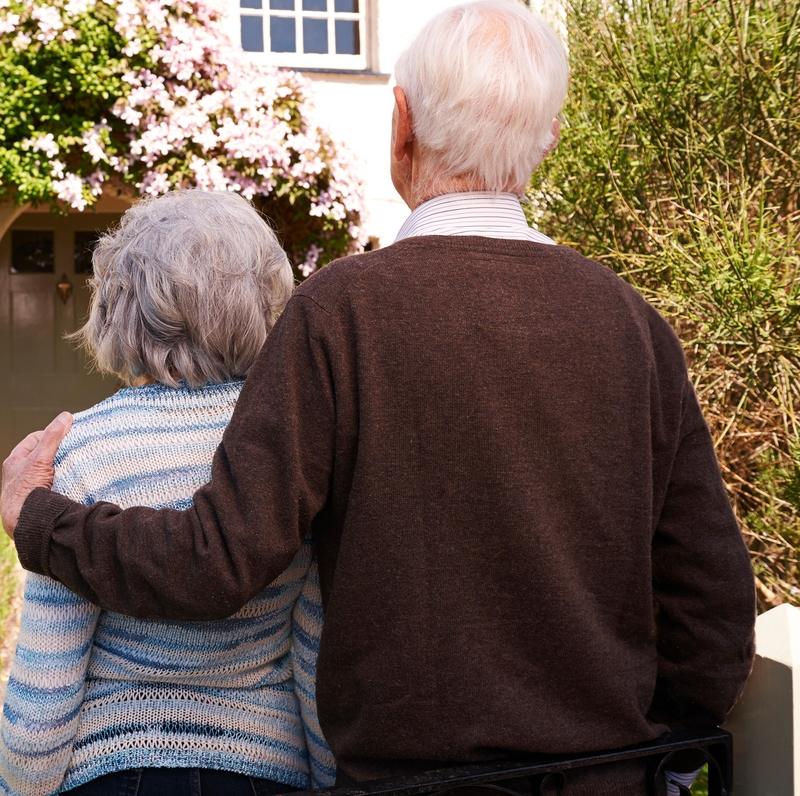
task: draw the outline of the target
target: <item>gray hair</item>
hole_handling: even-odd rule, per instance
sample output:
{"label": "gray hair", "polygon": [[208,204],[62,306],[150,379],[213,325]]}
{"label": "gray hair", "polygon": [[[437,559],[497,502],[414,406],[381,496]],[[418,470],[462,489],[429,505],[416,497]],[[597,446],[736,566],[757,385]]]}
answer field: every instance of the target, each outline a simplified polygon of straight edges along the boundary
{"label": "gray hair", "polygon": [[93,255],[94,275],[90,283],[92,291],[88,320],[72,337],[87,349],[99,370],[116,374],[129,383],[144,375],[175,388],[183,378],[191,387],[246,376],[273,325],[291,295],[293,280],[290,264],[274,232],[252,206],[237,193],[180,190],[155,198],[144,199],[125,212],[118,227],[100,238]]}
{"label": "gray hair", "polygon": [[396,84],[406,92],[415,137],[422,152],[444,178],[468,178],[482,190],[503,191],[523,188],[553,142],[551,126],[566,96],[569,70],[564,45],[547,23],[516,0],[482,0],[448,9],[431,19],[396,63]]}

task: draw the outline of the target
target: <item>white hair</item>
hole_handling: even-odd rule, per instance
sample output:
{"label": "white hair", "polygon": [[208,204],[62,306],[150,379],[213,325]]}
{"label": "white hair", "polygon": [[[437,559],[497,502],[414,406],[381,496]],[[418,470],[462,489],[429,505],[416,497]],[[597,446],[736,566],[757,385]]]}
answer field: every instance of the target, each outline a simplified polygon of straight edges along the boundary
{"label": "white hair", "polygon": [[481,0],[448,9],[431,19],[396,63],[396,83],[406,94],[415,136],[421,151],[443,178],[466,178],[484,190],[505,191],[523,188],[553,142],[551,126],[567,94],[568,66],[564,45],[547,23],[516,0]]}
{"label": "white hair", "polygon": [[247,375],[272,326],[291,295],[294,283],[290,265],[274,232],[254,208],[240,196],[233,193],[181,190],[141,201],[124,213],[118,228],[101,237],[93,253],[92,295],[87,323],[71,337],[86,347],[99,370],[114,373],[130,383],[145,375],[175,388],[183,378],[191,387]]}

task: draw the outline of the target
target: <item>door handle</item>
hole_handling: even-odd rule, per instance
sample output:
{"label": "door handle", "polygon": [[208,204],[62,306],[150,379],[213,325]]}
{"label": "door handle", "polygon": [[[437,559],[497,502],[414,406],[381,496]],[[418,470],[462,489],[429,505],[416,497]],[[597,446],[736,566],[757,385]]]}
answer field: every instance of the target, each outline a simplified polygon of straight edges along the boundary
{"label": "door handle", "polygon": [[63,303],[65,304],[73,292],[73,286],[70,282],[65,272],[64,272],[59,282],[56,286],[57,291]]}

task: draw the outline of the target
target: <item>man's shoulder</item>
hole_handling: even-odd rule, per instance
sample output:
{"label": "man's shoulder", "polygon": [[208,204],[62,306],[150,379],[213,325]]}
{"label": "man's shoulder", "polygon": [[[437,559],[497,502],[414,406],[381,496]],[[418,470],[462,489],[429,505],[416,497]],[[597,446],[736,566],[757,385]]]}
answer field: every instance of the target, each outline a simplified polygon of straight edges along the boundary
{"label": "man's shoulder", "polygon": [[606,265],[590,258],[568,246],[562,245],[550,246],[553,264],[564,269],[567,273],[566,279],[577,277],[606,291],[620,294],[624,296],[636,306],[642,308],[650,305],[637,289]]}
{"label": "man's shoulder", "polygon": [[641,318],[650,328],[653,333],[663,335],[676,342],[678,338],[669,322],[661,313],[637,288],[606,265],[592,259],[567,246],[552,246],[554,261],[571,271],[571,275],[576,276],[595,285],[605,293],[619,298],[624,301],[632,313]]}
{"label": "man's shoulder", "polygon": [[[422,266],[435,264],[439,270],[447,260],[462,262],[466,260],[476,264],[482,259],[508,256],[525,258],[536,256],[547,259],[550,254],[561,260],[571,260],[592,268],[607,270],[570,248],[522,241],[466,236],[445,236],[435,235],[408,238],[395,242],[384,248],[352,255],[333,261],[304,281],[295,291],[294,295],[308,298],[327,307],[365,281],[381,278],[387,268],[396,273],[406,267],[417,269]],[[463,255],[476,255],[467,258]]]}
{"label": "man's shoulder", "polygon": [[550,265],[559,272],[558,277],[563,289],[572,294],[580,294],[585,301],[585,306],[589,315],[596,317],[628,317],[640,329],[640,337],[660,362],[682,371],[686,369],[685,357],[682,344],[671,324],[661,313],[637,288],[606,265],[594,260],[567,246],[557,245],[540,247],[539,257],[547,257]]}
{"label": "man's shoulder", "polygon": [[518,266],[529,265],[536,268],[550,280],[561,283],[564,293],[582,292],[599,305],[625,305],[628,313],[636,317],[649,335],[664,340],[669,346],[681,348],[671,326],[638,290],[605,265],[589,258],[571,247],[525,241],[466,236],[422,236],[402,240],[381,249],[349,256],[332,262],[311,276],[295,290],[295,296],[309,299],[329,313],[348,304],[355,293],[397,289],[395,282],[402,281],[404,272],[410,274],[422,267],[435,267],[440,274],[448,263],[459,269],[460,285],[467,271],[474,272],[481,285],[486,285],[486,269],[503,260]]}
{"label": "man's shoulder", "polygon": [[403,256],[401,244],[393,244],[388,247],[347,256],[333,261],[313,274],[296,288],[293,295],[310,299],[325,309],[330,310],[340,301],[345,294],[352,290],[362,277],[377,268],[381,269],[389,266]]}

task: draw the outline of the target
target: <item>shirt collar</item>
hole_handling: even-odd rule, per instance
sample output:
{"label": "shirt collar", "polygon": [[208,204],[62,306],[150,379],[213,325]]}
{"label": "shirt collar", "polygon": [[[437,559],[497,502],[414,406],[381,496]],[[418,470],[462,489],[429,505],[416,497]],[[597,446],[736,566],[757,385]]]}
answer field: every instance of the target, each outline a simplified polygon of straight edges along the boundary
{"label": "shirt collar", "polygon": [[525,240],[546,244],[555,244],[550,238],[529,227],[517,196],[509,193],[475,191],[451,193],[435,197],[417,207],[402,226],[395,241],[410,237],[433,235],[465,235],[504,239]]}

